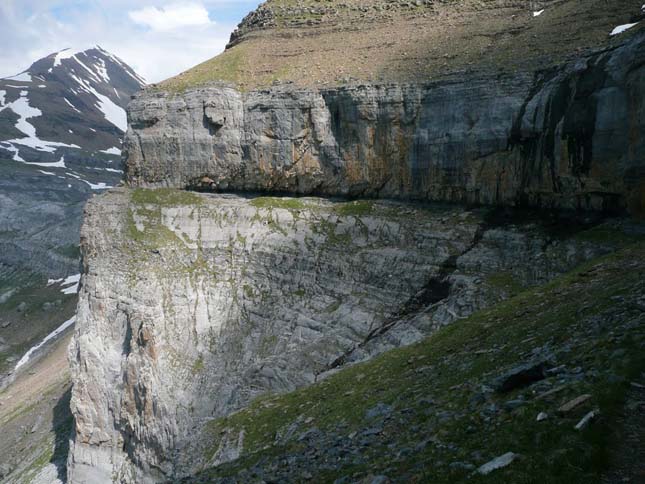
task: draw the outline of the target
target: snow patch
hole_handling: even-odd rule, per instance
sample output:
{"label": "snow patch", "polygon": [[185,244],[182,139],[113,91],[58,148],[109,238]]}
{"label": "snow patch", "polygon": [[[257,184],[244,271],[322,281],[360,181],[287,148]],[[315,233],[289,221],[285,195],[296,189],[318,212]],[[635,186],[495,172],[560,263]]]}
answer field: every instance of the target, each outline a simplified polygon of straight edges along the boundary
{"label": "snow patch", "polygon": [[105,168],[104,170],[109,172],[120,173],[120,174],[124,173],[123,170],[114,169],[110,168]]}
{"label": "snow patch", "polygon": [[5,105],[5,99],[6,91],[2,90],[0,90],[0,107]]}
{"label": "snow patch", "polygon": [[99,58],[98,63],[94,66],[97,70],[99,77],[106,83],[111,83],[111,80],[107,72],[107,70],[106,65],[104,60]]}
{"label": "snow patch", "polygon": [[44,338],[39,344],[31,348],[18,362],[14,368],[15,373],[19,368],[23,366],[29,361],[33,354],[46,344],[49,341],[55,338],[63,332],[68,328],[75,323],[76,319],[76,315],[65,322],[55,330]]}
{"label": "snow patch", "polygon": [[75,55],[74,54],[73,58],[76,62],[88,72],[92,79],[100,83],[100,79],[94,71],[93,71],[88,67]]}
{"label": "snow patch", "polygon": [[142,86],[146,84],[146,80],[131,70],[131,68],[120,59],[109,52],[103,49],[97,45],[96,48],[107,57],[117,64],[121,65],[128,75],[134,79]]}
{"label": "snow patch", "polygon": [[610,34],[610,36],[614,36],[620,34],[629,29],[630,29],[638,24],[638,22],[635,23],[627,24],[626,24],[618,26],[615,28],[613,30]]}
{"label": "snow patch", "polygon": [[[39,151],[50,152],[54,152],[57,147],[80,148],[78,145],[70,145],[58,142],[40,140],[36,134],[36,129],[28,120],[42,115],[42,111],[37,108],[33,107],[29,104],[28,91],[24,90],[20,92],[20,97],[13,102],[0,107],[0,111],[10,109],[20,117],[15,126],[17,129],[27,136],[17,139],[8,140],[4,143],[12,145],[16,144],[30,147]],[[17,158],[17,147],[12,150],[15,153],[14,160],[19,161],[25,161]]]}
{"label": "snow patch", "polygon": [[36,131],[34,126],[26,120],[34,117],[38,117],[42,115],[42,111],[29,105],[28,91],[21,91],[18,99],[4,106],[0,111],[9,108],[21,118],[17,122],[15,127],[29,137],[34,139],[36,136]]}
{"label": "snow patch", "polygon": [[41,173],[47,175],[56,176],[56,174],[54,173],[42,170],[37,170]]}
{"label": "snow patch", "polygon": [[[20,157],[18,148],[9,143],[2,142],[2,147],[7,150],[14,153],[13,158],[14,161],[21,162],[25,162],[25,160]],[[7,146],[4,145],[6,144]]]}
{"label": "snow patch", "polygon": [[106,189],[113,188],[112,186],[108,186],[107,184],[103,182],[99,182],[98,184],[94,184],[86,180],[82,179],[80,180],[82,181],[89,185],[92,190],[102,190]]}
{"label": "snow patch", "polygon": [[63,98],[68,105],[77,112],[82,114],[81,111],[76,108],[67,98]]}
{"label": "snow patch", "polygon": [[55,54],[54,62],[52,67],[56,67],[60,65],[62,60],[67,59],[73,57],[74,53],[72,52],[70,48],[67,48]]}
{"label": "snow patch", "polygon": [[98,101],[98,109],[103,113],[106,120],[124,132],[127,130],[127,115],[125,110],[113,102],[110,98],[99,93],[87,82],[84,80],[79,78],[72,74],[70,74],[79,84],[83,90],[95,96]]}
{"label": "snow patch", "polygon": [[[64,288],[60,290],[62,293],[68,295],[73,294],[77,294],[79,289],[80,274],[76,274],[68,277],[62,281],[61,285]],[[68,285],[70,287],[64,287]]]}
{"label": "snow patch", "polygon": [[105,150],[101,150],[102,153],[106,153],[107,154],[120,156],[122,153],[120,149],[115,147]]}
{"label": "snow patch", "polygon": [[[81,274],[76,274],[74,275],[69,276],[62,281],[61,286],[69,286],[73,284],[77,286],[80,281]],[[60,291],[63,292],[65,291]]]}
{"label": "snow patch", "polygon": [[80,280],[81,275],[79,274],[74,274],[76,275],[69,276],[63,280],[62,284],[63,286],[68,285],[75,283],[78,283]]}
{"label": "snow patch", "polygon": [[544,11],[544,9],[538,11],[534,11],[533,13],[533,17],[537,17],[541,15]]}
{"label": "snow patch", "polygon": [[64,154],[58,162],[52,162],[48,163],[44,162],[27,162],[23,160],[21,161],[24,163],[29,165],[33,165],[51,168],[66,168],[66,166],[64,160]]}
{"label": "snow patch", "polygon": [[103,113],[107,121],[113,124],[123,132],[127,131],[127,115],[125,110],[116,104],[106,96],[100,94],[91,87],[90,90],[99,100],[99,108]]}
{"label": "snow patch", "polygon": [[80,176],[76,174],[70,172],[66,172],[66,176],[67,175],[85,183],[90,186],[91,190],[102,190],[106,189],[113,188],[113,186],[109,186],[104,182],[100,182],[96,184],[95,184],[84,179]]}

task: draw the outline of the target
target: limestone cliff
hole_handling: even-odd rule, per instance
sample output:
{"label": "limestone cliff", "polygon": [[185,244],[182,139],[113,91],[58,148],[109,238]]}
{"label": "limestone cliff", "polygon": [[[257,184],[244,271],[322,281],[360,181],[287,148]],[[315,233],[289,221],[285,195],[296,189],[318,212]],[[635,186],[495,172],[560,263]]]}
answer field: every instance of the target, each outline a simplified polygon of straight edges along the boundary
{"label": "limestone cliff", "polygon": [[645,201],[643,153],[645,149],[645,33],[639,33],[620,45],[548,70],[496,76],[475,75],[423,84],[355,85],[318,89],[283,86],[246,92],[223,86],[196,88],[182,93],[147,91],[137,96],[129,107],[131,127],[126,135],[127,179],[132,185],[221,190],[265,190],[291,193],[415,199],[475,203],[643,213]]}
{"label": "limestone cliff", "polygon": [[[75,339],[70,350],[74,386],[71,404],[77,425],[68,463],[71,482],[138,482],[157,482],[189,474],[207,463],[198,458],[204,422],[238,409],[255,396],[269,391],[284,392],[312,382],[320,375],[348,361],[363,359],[387,349],[414,342],[438,327],[493,302],[506,293],[488,277],[501,272],[521,286],[547,280],[561,270],[603,250],[598,245],[572,239],[559,241],[538,225],[496,226],[484,211],[464,211],[458,207],[410,206],[389,202],[333,202],[320,199],[279,199],[183,193],[169,190],[120,190],[96,198],[88,204],[82,234],[84,269]],[[215,458],[222,462],[235,457],[235,449],[224,446]]]}
{"label": "limestone cliff", "polygon": [[[644,213],[645,35],[641,27],[608,41],[608,24],[626,20],[641,7],[631,0],[594,1],[593,9],[572,0],[534,2],[549,10],[533,17],[523,2],[495,0],[442,2],[270,0],[245,20],[222,56],[134,97],[124,146],[127,186],[93,199],[86,208],[81,244],[83,267],[76,332],[70,351],[73,390],[71,403],[76,425],[68,463],[70,482],[158,482],[177,480],[239,457],[245,449],[244,432],[204,435],[206,423],[245,407],[254,397],[270,392],[283,393],[325,378],[345,366],[417,340],[525,288],[546,281],[609,248],[601,230],[593,238],[578,237],[576,229],[599,215],[576,211]],[[437,63],[436,33],[458,24],[454,39],[464,40]],[[336,80],[346,60],[366,75]],[[527,207],[555,209],[565,221],[519,210]],[[265,198],[249,192],[305,196],[301,198]],[[462,70],[442,69],[453,57]],[[334,74],[309,77],[326,65]],[[420,52],[428,48],[428,69],[416,68],[426,60]],[[275,55],[262,50],[268,41],[278,50]],[[376,44],[372,31],[392,41]],[[571,23],[570,13],[586,20]]]}

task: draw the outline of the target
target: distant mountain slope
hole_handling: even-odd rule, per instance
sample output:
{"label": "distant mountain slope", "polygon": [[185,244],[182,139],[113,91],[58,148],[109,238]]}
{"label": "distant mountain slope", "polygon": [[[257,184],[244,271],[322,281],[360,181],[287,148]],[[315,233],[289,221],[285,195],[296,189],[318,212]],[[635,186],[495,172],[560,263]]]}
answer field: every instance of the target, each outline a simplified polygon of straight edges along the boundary
{"label": "distant mountain slope", "polygon": [[11,78],[0,79],[0,218],[0,267],[7,266],[14,270],[24,267],[47,276],[63,276],[76,266],[78,230],[83,202],[95,191],[117,184],[122,175],[120,161],[122,138],[127,126],[125,108],[132,94],[144,85],[143,79],[121,60],[98,46],[81,52],[66,50],[52,54],[33,63],[29,69]]}
{"label": "distant mountain slope", "polygon": [[73,315],[77,298],[73,290],[66,290],[58,281],[48,284],[49,279],[56,280],[77,274],[79,270],[79,227],[84,204],[93,194],[118,183],[122,177],[121,148],[126,122],[125,108],[131,97],[145,82],[125,63],[98,46],[81,52],[66,50],[52,54],[33,63],[30,68],[16,76],[0,80],[0,387],[7,382],[16,363],[26,352]]}

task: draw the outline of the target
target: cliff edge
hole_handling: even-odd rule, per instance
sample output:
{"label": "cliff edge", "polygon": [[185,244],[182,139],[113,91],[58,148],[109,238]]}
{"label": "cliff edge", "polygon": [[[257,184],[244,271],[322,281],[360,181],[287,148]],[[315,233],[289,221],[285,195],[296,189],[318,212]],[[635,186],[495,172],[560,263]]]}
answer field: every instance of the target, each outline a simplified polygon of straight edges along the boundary
{"label": "cliff edge", "polygon": [[[371,79],[311,86],[289,81],[247,90],[238,85],[193,80],[179,88],[171,80],[136,96],[129,108],[130,128],[125,138],[127,180],[132,186],[189,188],[216,191],[257,191],[373,198],[392,198],[565,209],[643,213],[645,206],[644,172],[645,133],[645,33],[639,24],[613,38],[606,23],[619,16],[625,22],[639,15],[640,9],[619,1],[598,3],[615,9],[609,18],[587,20],[589,5],[568,23],[558,23],[561,36],[556,44],[568,54],[548,54],[549,62],[536,60],[534,46],[522,55],[495,42],[494,47],[519,62],[515,68],[496,71],[481,66],[455,75],[417,77],[405,74],[401,81]],[[288,39],[290,45],[301,45],[301,37],[289,37],[280,22],[250,31],[246,20],[232,47],[213,62],[221,62],[230,52],[269,36]],[[582,48],[580,42],[561,40],[583,28],[594,32],[603,27],[602,43],[596,36],[592,47]],[[404,10],[408,24],[422,22],[425,30],[434,31],[437,19]],[[565,8],[581,8],[581,2],[552,2],[537,19],[547,18]],[[482,18],[512,18],[514,14],[492,1]],[[420,9],[448,9],[455,14],[473,2],[455,2],[461,7],[424,2]],[[401,54],[388,44],[375,46],[376,51],[400,58]],[[278,2],[268,2],[257,12],[276,11]],[[216,68],[207,71],[216,78],[228,79]],[[387,26],[395,20],[386,15],[379,21]],[[247,72],[238,66],[234,71],[247,80]],[[320,25],[307,35],[320,36]],[[484,28],[485,20],[468,28]],[[544,40],[534,33],[537,45]],[[419,46],[431,46],[418,39]]]}

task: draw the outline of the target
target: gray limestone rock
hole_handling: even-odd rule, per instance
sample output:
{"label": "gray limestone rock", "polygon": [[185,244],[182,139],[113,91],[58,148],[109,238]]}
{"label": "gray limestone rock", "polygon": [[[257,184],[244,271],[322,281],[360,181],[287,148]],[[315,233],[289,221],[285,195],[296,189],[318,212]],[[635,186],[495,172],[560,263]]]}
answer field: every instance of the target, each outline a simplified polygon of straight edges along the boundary
{"label": "gray limestone rock", "polygon": [[204,462],[205,434],[200,430],[211,420],[243,407],[254,397],[267,392],[285,392],[311,383],[345,364],[367,358],[393,347],[417,341],[437,328],[492,303],[500,297],[494,286],[484,282],[490,274],[512,270],[525,285],[540,282],[599,252],[586,242],[574,239],[553,246],[539,242],[546,234],[534,224],[491,228],[485,220],[486,211],[434,205],[409,205],[397,202],[340,202],[314,198],[282,199],[203,194],[167,190],[115,189],[88,202],[81,234],[83,268],[75,336],[70,348],[71,374],[74,385],[71,405],[76,424],[68,462],[69,482],[110,482],[114,476],[121,482],[158,482],[180,478],[205,465],[234,460],[244,446],[244,435],[222,435],[213,462]]}
{"label": "gray limestone rock", "polygon": [[198,187],[203,176],[213,181],[208,190],[241,190],[449,201],[491,204],[643,212],[642,200],[644,136],[645,102],[640,94],[645,88],[645,34],[640,33],[618,48],[599,52],[556,69],[537,72],[521,72],[509,77],[487,77],[473,73],[458,81],[438,81],[422,85],[359,85],[311,90],[280,86],[244,93],[223,85],[192,89],[182,94],[147,90],[136,96],[129,108],[131,126],[126,135],[127,179],[134,186]]}

